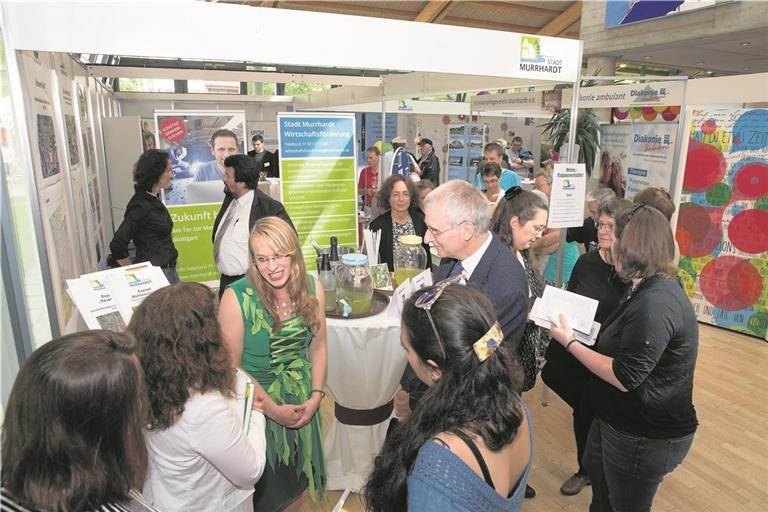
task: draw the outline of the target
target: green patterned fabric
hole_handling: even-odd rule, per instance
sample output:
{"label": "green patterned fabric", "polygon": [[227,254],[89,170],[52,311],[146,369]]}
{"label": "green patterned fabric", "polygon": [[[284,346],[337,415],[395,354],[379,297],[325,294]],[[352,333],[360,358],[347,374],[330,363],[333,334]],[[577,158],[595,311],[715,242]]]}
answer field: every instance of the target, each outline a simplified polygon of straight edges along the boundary
{"label": "green patterned fabric", "polygon": [[[272,321],[247,277],[230,285],[239,302],[243,316],[245,337],[241,364],[243,369],[253,376],[278,405],[300,404],[309,399],[311,387],[311,365],[307,351],[314,335],[300,317],[296,316],[282,322],[282,330],[278,333],[272,333]],[[266,418],[267,456],[268,464],[273,473],[285,474],[285,469],[277,466],[287,466],[295,468],[296,482],[275,481],[268,491],[283,496],[272,496],[273,500],[290,502],[308,486],[310,496],[314,502],[325,500],[326,488],[326,471],[321,434],[321,420],[319,409],[308,424],[299,429],[289,429],[270,419]],[[257,503],[254,495],[255,510],[266,510],[270,507],[264,503]],[[309,275],[310,291],[315,294],[314,278]]]}

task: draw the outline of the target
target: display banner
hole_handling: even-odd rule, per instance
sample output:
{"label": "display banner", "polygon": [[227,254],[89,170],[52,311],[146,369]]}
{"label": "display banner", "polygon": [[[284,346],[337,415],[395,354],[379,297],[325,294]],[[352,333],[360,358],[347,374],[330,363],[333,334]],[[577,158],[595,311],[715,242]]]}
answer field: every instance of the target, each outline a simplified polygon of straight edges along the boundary
{"label": "display banner", "polygon": [[25,80],[25,89],[29,97],[28,121],[36,187],[40,190],[52,185],[63,178],[63,166],[64,156],[60,146],[63,142],[58,139],[55,127],[55,115],[53,97],[55,93],[53,85],[50,54],[43,52],[33,52],[23,51],[20,60]]}
{"label": "display banner", "polygon": [[381,113],[372,113],[368,112],[363,114],[365,131],[364,146],[363,150],[374,145],[378,141],[382,141],[384,146],[397,136],[398,119],[398,115],[394,113],[386,114],[386,133],[382,139],[382,117]]}
{"label": "display banner", "polygon": [[[155,111],[155,132],[158,138],[159,148],[168,151],[173,167],[173,176],[169,189],[164,192],[164,201],[174,222],[173,233],[174,243],[179,253],[177,271],[181,280],[211,283],[217,283],[220,275],[215,265],[213,254],[212,232],[214,221],[224,199],[223,163],[227,156],[237,153],[245,153],[245,116],[243,111]],[[212,135],[219,129],[227,129],[235,134],[236,140],[229,136],[218,137],[211,146]]]}
{"label": "display banner", "polygon": [[[330,236],[337,236],[339,245],[358,247],[356,200],[355,114],[278,113],[278,128],[281,176],[281,193],[284,206],[297,230],[304,257],[311,262],[315,261],[316,253],[311,244],[312,239],[321,245],[328,245]],[[307,264],[308,269],[314,269],[314,264]]]}
{"label": "display banner", "polygon": [[[630,143],[632,136],[633,127],[629,122],[624,124],[602,124],[599,126],[600,136],[600,149],[601,153],[606,152],[620,161],[622,170],[626,172],[630,149]],[[595,160],[595,168],[596,176],[600,176],[600,158]]]}
{"label": "display banner", "polygon": [[575,227],[583,225],[585,213],[586,175],[585,164],[556,163],[554,167],[549,208],[548,228],[562,228]]}
{"label": "display banner", "polygon": [[632,199],[635,194],[648,187],[659,187],[668,191],[672,190],[671,182],[676,138],[677,124],[654,124],[638,123],[632,125],[632,135],[628,160],[626,168],[626,199]]}
{"label": "display banner", "polygon": [[447,172],[447,180],[460,179],[474,184],[477,165],[483,157],[483,149],[488,139],[488,125],[449,125],[449,134]]}
{"label": "display banner", "polygon": [[704,322],[766,339],[768,327],[768,109],[694,109],[692,113],[688,145],[683,177],[681,202],[677,221],[676,236],[680,250],[679,274],[699,320]]}
{"label": "display banner", "polygon": [[[667,82],[657,82],[646,84],[628,84],[584,87],[580,89],[578,105],[579,108],[602,108],[640,106],[683,105],[685,87],[683,81],[669,81]],[[563,89],[562,104],[568,109],[572,103],[573,89]]]}

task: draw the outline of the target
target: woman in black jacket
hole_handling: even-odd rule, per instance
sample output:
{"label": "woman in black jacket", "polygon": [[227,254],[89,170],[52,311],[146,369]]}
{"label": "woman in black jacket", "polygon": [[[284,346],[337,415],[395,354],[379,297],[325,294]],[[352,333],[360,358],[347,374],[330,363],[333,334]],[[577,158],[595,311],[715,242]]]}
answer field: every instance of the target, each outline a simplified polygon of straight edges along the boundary
{"label": "woman in black jacket", "polygon": [[[387,263],[390,272],[394,272],[394,254],[400,243],[400,236],[407,235],[416,235],[423,237],[427,228],[424,220],[424,216],[418,208],[418,195],[414,184],[410,179],[401,175],[392,175],[384,183],[379,193],[379,202],[384,212],[370,223],[369,227],[370,231],[380,231],[379,256],[380,263]],[[431,258],[430,249],[427,244],[422,244],[427,254],[427,268],[431,268]]]}
{"label": "woman in black jacket", "polygon": [[552,337],[597,377],[590,379],[587,390],[594,413],[583,461],[593,485],[592,511],[650,511],[655,494],[664,476],[682,462],[691,446],[698,422],[692,400],[693,379],[698,347],[698,325],[692,305],[676,277],[674,239],[667,219],[655,208],[638,205],[616,218],[615,240],[612,252],[619,277],[631,284],[624,300],[602,325],[595,352],[577,342],[564,316],[560,315],[560,326],[551,328]]}
{"label": "woman in black jacket", "polygon": [[[168,280],[172,284],[179,281],[176,266],[178,254],[172,239],[173,221],[167,209],[159,197],[160,191],[168,187],[173,174],[171,162],[167,152],[151,148],[141,155],[135,165],[133,174],[135,193],[127,205],[123,221],[115,233],[110,245],[112,259],[119,265],[124,266],[149,260],[153,265],[161,267]],[[136,249],[135,259],[130,259],[128,247],[132,240]]]}

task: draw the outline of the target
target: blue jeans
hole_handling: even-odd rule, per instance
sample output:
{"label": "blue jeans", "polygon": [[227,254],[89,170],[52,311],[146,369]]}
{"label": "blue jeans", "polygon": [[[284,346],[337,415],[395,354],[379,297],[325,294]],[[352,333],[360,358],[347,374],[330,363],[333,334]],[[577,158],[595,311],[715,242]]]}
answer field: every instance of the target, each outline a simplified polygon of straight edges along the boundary
{"label": "blue jeans", "polygon": [[641,437],[618,431],[596,417],[592,423],[588,437],[583,463],[592,482],[593,496],[589,512],[643,512],[650,511],[655,494],[664,476],[672,471],[683,461],[692,444],[694,433],[679,438],[669,439],[653,439]]}

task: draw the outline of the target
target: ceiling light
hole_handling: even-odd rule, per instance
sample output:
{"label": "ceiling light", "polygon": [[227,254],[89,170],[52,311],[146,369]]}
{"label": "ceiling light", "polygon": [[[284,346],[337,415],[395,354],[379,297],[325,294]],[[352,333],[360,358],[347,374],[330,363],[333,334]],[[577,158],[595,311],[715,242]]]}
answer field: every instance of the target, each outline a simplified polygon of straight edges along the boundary
{"label": "ceiling light", "polygon": [[648,60],[649,60],[653,57],[648,55],[643,57],[645,58],[643,59]]}
{"label": "ceiling light", "polygon": [[707,71],[707,74],[713,74],[713,71],[709,70],[711,71]]}
{"label": "ceiling light", "polygon": [[619,68],[626,68],[627,66],[627,64],[623,63],[621,64],[619,64]]}
{"label": "ceiling light", "polygon": [[747,46],[751,45],[751,42],[747,41],[743,41],[745,42],[740,42],[739,45],[745,47],[743,46]]}
{"label": "ceiling light", "polygon": [[744,67],[743,70],[745,71],[749,71],[752,69],[749,67]]}
{"label": "ceiling light", "polygon": [[702,62],[697,62],[698,67],[699,66],[703,66],[705,64],[702,60]]}

